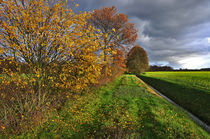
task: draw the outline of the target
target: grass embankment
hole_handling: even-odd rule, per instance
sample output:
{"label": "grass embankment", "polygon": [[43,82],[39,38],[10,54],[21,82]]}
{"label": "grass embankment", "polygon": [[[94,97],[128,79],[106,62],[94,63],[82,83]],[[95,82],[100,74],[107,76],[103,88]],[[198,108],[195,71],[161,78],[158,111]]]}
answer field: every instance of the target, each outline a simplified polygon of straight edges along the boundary
{"label": "grass embankment", "polygon": [[91,93],[86,94],[82,96],[74,96],[74,100],[69,101],[62,110],[62,111],[56,114],[44,124],[34,130],[33,133],[22,135],[25,137],[54,138],[207,138],[209,137],[208,133],[195,124],[189,116],[181,110],[168,102],[162,98],[150,93],[147,87],[134,75],[124,75],[114,81],[114,82],[101,87],[92,89]]}
{"label": "grass embankment", "polygon": [[210,125],[210,76],[210,72],[147,72],[145,73],[140,75],[140,78],[158,90],[163,94],[171,99],[178,104],[185,108],[192,113],[197,116],[209,125]]}

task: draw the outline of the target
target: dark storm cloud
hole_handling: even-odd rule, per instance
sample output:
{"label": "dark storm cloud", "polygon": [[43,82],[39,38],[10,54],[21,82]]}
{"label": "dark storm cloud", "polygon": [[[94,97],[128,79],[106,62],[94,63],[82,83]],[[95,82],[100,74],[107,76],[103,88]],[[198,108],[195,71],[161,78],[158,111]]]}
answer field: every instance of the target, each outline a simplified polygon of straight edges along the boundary
{"label": "dark storm cloud", "polygon": [[210,44],[206,42],[210,35],[210,0],[78,0],[81,10],[92,10],[100,8],[104,6],[108,6],[117,5],[118,11],[127,14],[129,17],[131,22],[134,22],[139,31],[139,37],[137,42],[145,48],[148,53],[151,64],[161,64],[170,65],[176,67],[186,67],[181,60],[195,57],[194,58],[204,59],[205,61],[203,65],[199,64],[195,67],[187,67],[191,68],[210,67],[210,53],[208,52],[210,49]]}
{"label": "dark storm cloud", "polygon": [[[177,37],[180,33],[184,33],[184,30],[192,26],[193,26],[204,23],[210,16],[210,10],[208,5],[209,1],[210,0],[147,0],[146,4],[140,2],[140,1],[135,4],[131,5],[132,9],[128,9],[127,11],[129,15],[131,15],[150,21],[150,25],[146,28],[144,33],[149,35],[152,36],[161,36],[166,37],[168,36],[173,37]],[[136,8],[134,8],[135,5],[139,5],[141,6],[136,6]],[[140,9],[142,10],[137,10]]]}

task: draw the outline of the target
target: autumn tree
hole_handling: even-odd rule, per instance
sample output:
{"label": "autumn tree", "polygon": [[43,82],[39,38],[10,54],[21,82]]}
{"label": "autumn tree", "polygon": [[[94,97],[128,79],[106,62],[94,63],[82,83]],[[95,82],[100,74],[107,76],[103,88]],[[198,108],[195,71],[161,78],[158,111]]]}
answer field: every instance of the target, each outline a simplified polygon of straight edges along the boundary
{"label": "autumn tree", "polygon": [[[0,28],[1,29],[0,36],[1,41],[0,48],[1,55],[5,59],[11,60],[11,62],[18,62],[27,63],[30,67],[30,73],[36,74],[36,79],[42,78],[48,80],[52,77],[52,81],[57,81],[58,86],[65,86],[71,87],[74,83],[76,88],[82,87],[78,85],[76,80],[75,83],[67,82],[67,79],[81,80],[80,77],[88,70],[89,73],[97,71],[101,68],[96,67],[99,60],[100,60],[96,53],[99,49],[99,44],[100,40],[93,34],[95,28],[91,26],[86,26],[86,20],[90,15],[86,13],[80,14],[78,15],[73,12],[72,9],[68,9],[62,1],[58,1],[53,5],[49,6],[49,3],[45,0],[32,1],[24,0],[12,0],[10,1],[2,1],[0,13],[1,17]],[[96,75],[95,74],[88,76],[88,80],[94,80],[89,78]],[[85,81],[79,85],[85,85],[88,81]],[[56,77],[53,75],[58,75],[58,72],[60,77]],[[5,68],[5,72],[9,73]]]}
{"label": "autumn tree", "polygon": [[[100,34],[94,36],[96,30],[92,25],[87,25],[87,21],[90,17],[90,13],[75,14],[71,7],[66,7],[67,4],[61,0],[55,1],[52,3],[46,0],[13,0],[5,1],[7,0],[0,2],[0,63],[6,63],[16,65],[15,69],[11,70],[8,66],[4,66],[2,74],[6,76],[0,76],[0,118],[4,119],[10,112],[4,113],[11,108],[17,108],[12,104],[20,106],[18,110],[17,109],[10,113],[11,116],[17,112],[21,115],[28,110],[44,110],[42,106],[46,106],[46,98],[53,94],[67,92],[80,92],[86,89],[89,84],[96,83],[100,74],[102,59],[100,56],[100,45],[101,43]],[[20,62],[28,68],[27,74],[23,74]],[[8,104],[5,100],[11,101]],[[62,97],[66,97],[63,93]]]}
{"label": "autumn tree", "polygon": [[137,30],[135,27],[133,23],[129,23],[129,21],[127,15],[121,13],[117,13],[117,10],[115,6],[111,7],[106,7],[99,9],[98,9],[93,12],[91,17],[88,22],[99,30],[96,30],[104,35],[101,38],[102,41],[100,45],[104,54],[105,74],[106,75],[108,71],[108,65],[111,60],[112,63],[112,60],[108,59],[108,56],[113,56],[114,51],[118,48],[122,51],[124,51],[126,45],[127,46],[128,46],[136,41],[137,37]]}
{"label": "autumn tree", "polygon": [[135,74],[139,74],[147,70],[149,67],[148,57],[146,52],[143,48],[138,45],[137,45],[133,47],[129,52],[127,56],[127,61],[126,65],[128,70],[128,72]]}

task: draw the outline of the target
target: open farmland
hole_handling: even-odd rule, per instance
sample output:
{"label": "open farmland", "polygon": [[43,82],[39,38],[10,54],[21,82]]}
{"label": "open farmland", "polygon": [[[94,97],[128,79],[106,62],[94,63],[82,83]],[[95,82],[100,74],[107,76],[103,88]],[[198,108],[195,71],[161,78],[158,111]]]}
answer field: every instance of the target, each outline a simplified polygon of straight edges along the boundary
{"label": "open farmland", "polygon": [[142,79],[149,84],[174,101],[178,104],[185,108],[189,111],[196,115],[205,122],[209,125],[210,123],[210,103],[209,105],[210,97],[210,72],[199,72],[195,71],[193,72],[147,72],[140,75],[141,79]]}

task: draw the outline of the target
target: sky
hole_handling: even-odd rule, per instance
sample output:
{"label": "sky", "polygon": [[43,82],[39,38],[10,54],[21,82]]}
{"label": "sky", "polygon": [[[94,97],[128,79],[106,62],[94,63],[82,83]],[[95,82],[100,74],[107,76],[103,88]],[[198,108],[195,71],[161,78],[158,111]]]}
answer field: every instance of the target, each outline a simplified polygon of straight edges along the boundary
{"label": "sky", "polygon": [[210,68],[210,0],[75,0],[75,2],[79,4],[79,9],[83,11],[90,11],[101,8],[105,6],[112,7],[114,4],[117,8],[119,13],[123,13],[128,15],[130,22],[134,23],[136,28],[138,29],[138,38],[136,43],[143,47],[147,51],[150,63],[150,65],[172,66],[174,68],[186,68],[190,69],[203,68]]}

